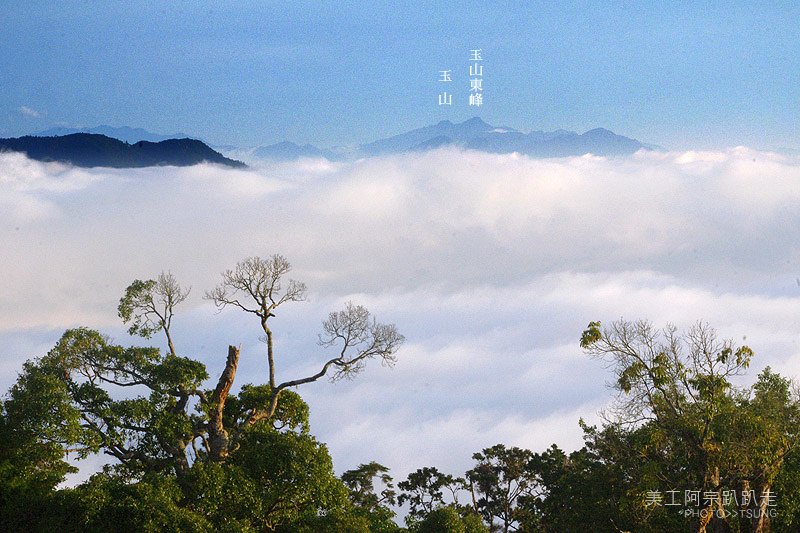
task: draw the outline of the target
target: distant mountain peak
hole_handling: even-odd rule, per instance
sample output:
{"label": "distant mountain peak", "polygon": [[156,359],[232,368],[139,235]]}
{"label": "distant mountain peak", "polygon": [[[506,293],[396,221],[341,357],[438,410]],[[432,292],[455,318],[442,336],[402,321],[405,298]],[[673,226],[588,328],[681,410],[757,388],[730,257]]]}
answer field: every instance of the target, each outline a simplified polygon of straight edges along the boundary
{"label": "distant mountain peak", "polygon": [[325,158],[329,160],[337,159],[337,157],[331,150],[323,150],[308,143],[302,146],[290,141],[283,141],[271,145],[259,147],[253,151],[253,155],[259,158],[270,160],[288,161],[303,158]]}
{"label": "distant mountain peak", "polygon": [[463,125],[479,125],[489,127],[491,127],[479,117],[475,116],[461,123]]}
{"label": "distant mountain peak", "polygon": [[148,131],[142,128],[137,128],[126,126],[118,126],[101,125],[93,127],[68,127],[60,126],[41,131],[33,134],[33,136],[42,137],[48,137],[63,136],[76,133],[80,133],[99,134],[133,144],[143,140],[153,142],[177,138],[196,138],[183,133],[176,133],[169,135],[159,134]]}
{"label": "distant mountain peak", "polygon": [[600,127],[588,131],[584,133],[584,135],[597,136],[604,136],[609,137],[617,135],[610,130]]}
{"label": "distant mountain peak", "polygon": [[492,126],[476,116],[459,123],[453,123],[448,120],[443,120],[434,125],[420,128],[362,145],[359,152],[366,155],[377,155],[426,150],[447,146],[452,146],[494,153],[509,153],[516,152],[534,157],[566,157],[590,153],[602,156],[609,156],[631,154],[640,149],[652,148],[636,140],[616,134],[605,128],[595,128],[581,135],[573,131],[557,130],[553,132],[533,131],[529,133],[523,133],[515,129],[503,126]]}

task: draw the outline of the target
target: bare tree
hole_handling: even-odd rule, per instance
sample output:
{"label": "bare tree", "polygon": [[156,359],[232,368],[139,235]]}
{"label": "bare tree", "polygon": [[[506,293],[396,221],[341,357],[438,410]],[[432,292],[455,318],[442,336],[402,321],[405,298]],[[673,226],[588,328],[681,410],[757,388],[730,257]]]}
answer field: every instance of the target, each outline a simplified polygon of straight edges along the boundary
{"label": "bare tree", "polygon": [[[322,364],[319,371],[307,376],[276,383],[276,363],[273,339],[274,335],[269,323],[278,308],[285,303],[305,300],[306,284],[290,279],[284,282],[284,278],[291,270],[291,264],[281,255],[274,255],[268,259],[253,257],[240,261],[234,268],[223,272],[222,282],[214,289],[206,293],[206,298],[214,302],[219,309],[233,306],[256,316],[265,335],[269,374],[269,398],[265,405],[251,408],[244,418],[246,427],[274,416],[281,393],[288,388],[317,381],[331,371],[331,380],[351,378],[364,369],[367,360],[378,358],[386,365],[394,365],[395,353],[405,339],[392,324],[379,324],[364,306],[347,303],[343,310],[331,313],[323,325],[318,344],[324,348],[333,348],[337,350],[337,354]],[[220,413],[229,389],[234,378],[239,355],[239,349],[230,346],[228,361],[215,393],[214,402]]]}
{"label": "bare tree", "polygon": [[275,368],[273,338],[273,333],[268,324],[270,318],[275,316],[274,311],[283,304],[290,301],[301,301],[305,299],[306,289],[305,283],[289,280],[285,288],[282,285],[282,279],[291,269],[289,262],[282,256],[277,254],[268,259],[251,257],[237,263],[234,269],[223,272],[222,281],[216,288],[206,293],[206,298],[214,302],[220,310],[228,306],[233,306],[257,316],[266,339],[270,386],[275,388]]}

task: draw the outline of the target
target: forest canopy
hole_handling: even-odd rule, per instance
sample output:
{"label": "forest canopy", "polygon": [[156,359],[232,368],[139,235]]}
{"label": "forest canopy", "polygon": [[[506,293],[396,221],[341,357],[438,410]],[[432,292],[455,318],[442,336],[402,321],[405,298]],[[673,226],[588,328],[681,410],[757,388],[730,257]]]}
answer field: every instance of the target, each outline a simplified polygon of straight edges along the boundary
{"label": "forest canopy", "polygon": [[[166,348],[118,345],[98,331],[84,327],[67,330],[47,354],[25,363],[17,380],[2,400],[0,415],[0,521],[6,530],[55,531],[416,531],[420,532],[553,531],[785,531],[796,528],[800,517],[800,463],[797,452],[800,405],[795,384],[766,367],[749,387],[740,385],[755,353],[720,337],[702,321],[682,332],[670,324],[660,330],[646,321],[590,322],[575,348],[608,364],[616,399],[598,427],[581,423],[585,446],[568,452],[555,445],[539,452],[500,443],[474,452],[472,467],[461,473],[442,472],[435,466],[422,466],[397,482],[388,466],[369,460],[337,476],[327,447],[313,436],[301,388],[326,377],[331,381],[355,378],[373,359],[391,367],[405,339],[394,325],[380,322],[364,307],[351,302],[326,317],[318,335],[320,354],[316,371],[283,380],[272,320],[282,307],[306,299],[306,284],[290,278],[291,265],[283,256],[249,257],[223,273],[219,284],[204,294],[217,308],[233,308],[252,318],[264,340],[268,373],[255,383],[236,382],[241,349],[232,344],[220,358],[225,364],[219,376],[210,376],[204,363],[182,353],[172,328],[177,309],[189,293],[170,272],[129,284],[118,305],[119,315],[131,334],[150,339],[160,334]],[[61,485],[75,461],[93,454],[104,454],[111,462],[88,480],[72,488]]]}

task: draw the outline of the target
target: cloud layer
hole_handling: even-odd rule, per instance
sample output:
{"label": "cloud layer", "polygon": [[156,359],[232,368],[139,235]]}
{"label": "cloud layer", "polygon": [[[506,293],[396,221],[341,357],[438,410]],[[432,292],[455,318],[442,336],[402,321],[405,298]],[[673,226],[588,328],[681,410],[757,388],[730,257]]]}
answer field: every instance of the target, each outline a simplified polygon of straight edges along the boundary
{"label": "cloud layer", "polygon": [[353,382],[314,384],[300,391],[311,403],[313,429],[330,447],[339,471],[376,458],[400,475],[426,464],[463,472],[473,451],[500,442],[541,449],[554,441],[567,448],[581,445],[578,417],[592,421],[612,397],[603,384],[609,376],[601,363],[584,357],[576,343],[587,321],[647,318],[660,325],[670,321],[683,327],[703,318],[726,336],[746,342],[757,351],[756,370],[768,364],[790,376],[800,375],[800,246],[800,160],[740,147],[723,152],[641,153],[625,158],[582,157],[544,160],[448,150],[339,163],[318,160],[256,165],[246,171],[207,166],[126,170],[84,169],[34,162],[18,154],[0,154],[0,236],[5,248],[0,264],[0,386],[10,386],[23,359],[43,353],[68,326],[85,325],[106,331],[128,343],[116,317],[116,302],[129,282],[168,269],[194,290],[176,324],[179,349],[206,361],[212,373],[219,370],[227,343],[243,344],[240,383],[263,380],[265,364],[256,324],[234,312],[218,314],[199,296],[218,281],[219,273],[246,256],[282,253],[295,264],[294,277],[308,282],[311,300],[285,309],[275,320],[284,378],[315,371],[324,356],[314,343],[321,319],[349,299],[366,304],[381,320],[395,322],[408,339],[393,370],[374,365]]}

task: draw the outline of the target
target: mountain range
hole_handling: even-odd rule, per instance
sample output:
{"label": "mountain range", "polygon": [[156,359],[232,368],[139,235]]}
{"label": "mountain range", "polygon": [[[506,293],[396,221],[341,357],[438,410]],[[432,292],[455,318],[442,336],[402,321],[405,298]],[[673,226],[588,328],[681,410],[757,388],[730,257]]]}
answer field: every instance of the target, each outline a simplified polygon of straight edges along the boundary
{"label": "mountain range", "polygon": [[177,133],[170,135],[166,135],[154,133],[141,128],[133,128],[126,126],[117,127],[106,125],[101,125],[96,127],[86,128],[60,127],[55,127],[32,134],[32,136],[41,137],[46,137],[63,136],[78,133],[90,133],[103,135],[132,144],[141,141],[158,142],[171,139],[177,139],[190,138],[192,137],[184,133]]}
{"label": "mountain range", "polygon": [[203,162],[214,163],[236,168],[246,167],[244,163],[225,157],[202,142],[198,140],[188,138],[163,140],[158,142],[140,141],[132,144],[100,134],[88,133],[73,133],[68,135],[44,137],[30,136],[15,138],[0,139],[0,151],[24,152],[29,158],[41,161],[55,161],[68,163],[81,167],[101,167],[128,168],[169,165],[176,166],[189,166]]}
{"label": "mountain range", "polygon": [[461,123],[454,123],[448,120],[386,138],[363,144],[351,151],[324,150],[308,144],[302,146],[287,141],[255,149],[252,153],[257,158],[280,160],[297,159],[303,157],[324,157],[331,160],[429,150],[448,146],[494,153],[518,153],[540,158],[577,156],[589,153],[600,156],[614,156],[631,154],[641,149],[655,150],[660,148],[612,132],[603,128],[592,129],[582,134],[567,130],[522,132],[510,127],[490,125],[479,118],[475,117]]}
{"label": "mountain range", "polygon": [[660,148],[612,132],[603,128],[592,129],[582,134],[565,130],[524,132],[505,126],[493,126],[476,117],[460,123],[454,123],[448,120],[353,147],[324,149],[308,144],[301,145],[286,141],[243,151],[231,146],[212,148],[200,140],[167,136],[150,132],[141,128],[102,126],[81,129],[60,127],[42,131],[34,136],[6,139],[0,139],[0,150],[23,151],[33,159],[45,161],[61,161],[84,167],[104,166],[121,168],[160,165],[186,166],[205,161],[240,168],[245,164],[227,157],[217,150],[253,158],[276,161],[288,161],[304,158],[324,158],[332,161],[429,150],[444,147],[451,147],[495,153],[518,153],[539,158],[579,156],[589,153],[600,156],[616,156],[632,154],[639,150],[659,150]]}

